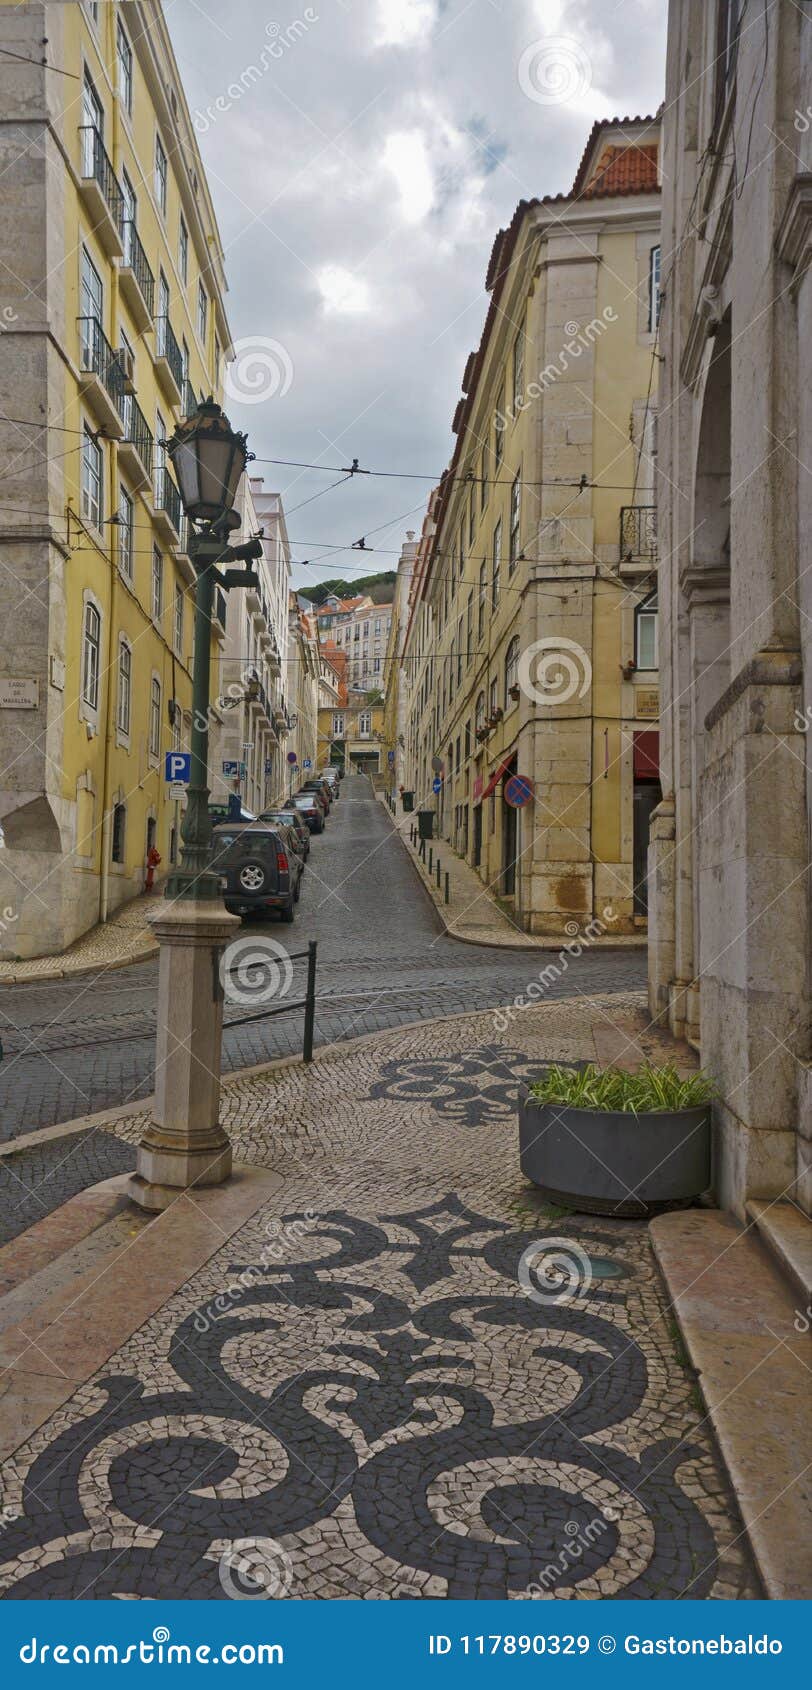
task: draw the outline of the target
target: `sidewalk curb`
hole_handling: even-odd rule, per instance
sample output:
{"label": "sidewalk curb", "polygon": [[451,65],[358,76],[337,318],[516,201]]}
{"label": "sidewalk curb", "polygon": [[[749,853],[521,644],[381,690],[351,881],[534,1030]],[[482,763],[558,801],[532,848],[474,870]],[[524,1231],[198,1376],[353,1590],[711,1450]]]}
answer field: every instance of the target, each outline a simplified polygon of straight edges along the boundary
{"label": "sidewalk curb", "polygon": [[[570,943],[577,943],[577,935],[543,936],[524,935],[523,942],[473,937],[457,931],[444,915],[444,906],[427,872],[423,870],[418,855],[406,841],[387,805],[382,801],[389,817],[392,830],[397,836],[416,872],[419,882],[428,896],[442,926],[443,936],[477,948],[521,954],[537,952],[561,952]],[[648,942],[647,934],[633,935],[620,936],[590,940],[588,948],[605,951],[646,950]],[[483,885],[483,894],[490,896],[488,888]],[[437,844],[448,842],[437,840]]]}
{"label": "sidewalk curb", "polygon": [[[102,1130],[122,1119],[149,1110],[154,1102],[151,1094],[142,1099],[39,1129],[0,1144],[0,1169],[3,1162],[48,1143],[86,1132]],[[295,1066],[315,1068],[321,1062],[338,1053],[343,1054],[363,1047],[374,1041],[425,1028],[428,1023],[423,1019],[365,1033],[346,1041],[335,1041],[322,1047],[315,1047],[312,1064],[305,1065],[301,1056],[280,1057],[268,1063],[261,1063],[238,1069],[221,1076],[221,1087],[225,1088],[246,1080],[264,1076],[269,1078],[275,1073]],[[431,1025],[439,1026],[476,1016],[495,1014],[511,1005],[507,1004],[485,1009],[457,1011],[446,1016],[432,1017]],[[581,1006],[610,997],[642,999],[639,1007],[645,1009],[645,993],[626,990],[615,994],[605,992],[579,996],[578,1001]],[[545,1006],[537,1003],[532,1006],[536,1010]],[[560,1003],[562,999],[552,999],[552,1003]]]}
{"label": "sidewalk curb", "polygon": [[101,974],[119,969],[152,959],[158,954],[159,946],[156,940],[124,956],[118,956],[108,960],[63,967],[28,975],[12,974],[7,976],[0,973],[0,988],[11,985],[36,985],[66,979],[77,978],[91,974]]}

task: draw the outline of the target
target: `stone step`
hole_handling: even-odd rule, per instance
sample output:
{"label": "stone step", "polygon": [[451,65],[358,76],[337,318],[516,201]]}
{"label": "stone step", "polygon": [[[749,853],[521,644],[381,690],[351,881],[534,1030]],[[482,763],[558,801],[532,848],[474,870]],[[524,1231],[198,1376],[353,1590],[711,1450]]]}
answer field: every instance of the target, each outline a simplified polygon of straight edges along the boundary
{"label": "stone step", "polygon": [[12,1453],[125,1343],[155,1312],[281,1188],[281,1177],[267,1169],[235,1166],[233,1178],[221,1187],[196,1189],[193,1195],[180,1192],[173,1206],[157,1216],[138,1210],[127,1198],[128,1175],[119,1175],[75,1197],[0,1251],[0,1460]]}
{"label": "stone step", "polygon": [[650,1222],[651,1238],[690,1360],[698,1376],[699,1385],[767,1596],[779,1600],[805,1600],[812,1585],[812,1539],[808,1530],[812,1502],[812,1339],[798,1322],[798,1298],[753,1227],[745,1228],[734,1217],[716,1210],[692,1210],[663,1215]]}
{"label": "stone step", "polygon": [[775,1258],[801,1303],[800,1316],[812,1324],[812,1220],[791,1202],[754,1199],[747,1203],[747,1213],[755,1225],[759,1236]]}

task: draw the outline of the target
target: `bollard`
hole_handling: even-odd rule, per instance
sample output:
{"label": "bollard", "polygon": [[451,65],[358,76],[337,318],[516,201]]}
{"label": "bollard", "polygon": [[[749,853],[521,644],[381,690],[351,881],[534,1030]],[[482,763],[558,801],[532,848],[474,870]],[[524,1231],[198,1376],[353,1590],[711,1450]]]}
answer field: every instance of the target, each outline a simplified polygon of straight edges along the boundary
{"label": "bollard", "polygon": [[430,848],[428,858],[428,870],[430,877],[433,871],[433,848]]}
{"label": "bollard", "polygon": [[445,893],[444,900],[446,905],[448,905],[450,900],[450,887],[449,872],[446,870],[445,877]]}
{"label": "bollard", "polygon": [[438,857],[436,865],[436,882],[439,890],[441,883],[441,864]]}

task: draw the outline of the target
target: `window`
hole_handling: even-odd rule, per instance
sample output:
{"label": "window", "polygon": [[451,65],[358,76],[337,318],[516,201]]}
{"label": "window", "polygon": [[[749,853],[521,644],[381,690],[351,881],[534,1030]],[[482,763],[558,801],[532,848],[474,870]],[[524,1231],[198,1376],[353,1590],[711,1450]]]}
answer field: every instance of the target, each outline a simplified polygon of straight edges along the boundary
{"label": "window", "polygon": [[118,94],[128,114],[132,114],[133,106],[133,58],[132,49],[120,18],[117,23],[117,54]]}
{"label": "window", "polygon": [[498,681],[495,676],[490,682],[489,693],[489,717],[493,717],[498,708]]}
{"label": "window", "polygon": [[480,568],[479,577],[478,619],[477,636],[477,643],[481,644],[484,636],[487,596],[487,564],[484,560]]}
{"label": "window", "polygon": [[123,574],[131,581],[133,574],[133,539],[134,507],[132,499],[124,487],[120,486],[119,496],[117,534],[118,538],[118,562]]}
{"label": "window", "polygon": [[456,681],[457,687],[461,686],[463,671],[463,619],[461,615],[458,622],[457,641],[457,654]]}
{"label": "window", "polygon": [[374,624],[374,630],[375,636],[379,637],[381,632],[381,619],[376,617]]}
{"label": "window", "polygon": [[488,470],[487,447],[483,447],[480,466],[480,509],[484,510],[487,500],[488,491],[487,478]]}
{"label": "window", "polygon": [[82,444],[81,479],[81,515],[97,529],[101,528],[103,517],[103,450],[86,424]]}
{"label": "window", "polygon": [[463,517],[460,523],[459,536],[459,570],[460,578],[464,576],[465,562],[465,521]]}
{"label": "window", "polygon": [[188,230],[184,219],[181,214],[179,224],[179,245],[178,250],[180,275],[184,285],[188,280],[188,267],[189,241]]}
{"label": "window", "polygon": [[468,536],[468,540],[469,552],[473,545],[476,520],[476,508],[474,492],[472,491],[470,496],[469,505]]}
{"label": "window", "polygon": [[334,714],[333,719],[333,731],[334,736],[343,737],[345,729],[345,718],[343,714]]}
{"label": "window", "polygon": [[88,600],[85,606],[82,667],[82,700],[93,712],[98,709],[99,697],[101,618],[96,605]]}
{"label": "window", "polygon": [[198,283],[198,331],[202,342],[205,346],[207,336],[208,312],[208,298],[202,282]]}
{"label": "window", "polygon": [[472,726],[470,718],[465,724],[464,735],[464,760],[467,761],[470,757],[471,753],[472,735]]}
{"label": "window", "polygon": [[381,659],[378,657],[373,659],[373,672],[375,675],[379,675],[381,671]]}
{"label": "window", "polygon": [[518,684],[518,669],[520,650],[520,641],[518,636],[514,636],[508,646],[505,659],[505,696],[504,707],[506,712],[516,700],[511,695],[511,689],[516,688]]}
{"label": "window", "polygon": [[85,72],[82,93],[81,124],[82,172],[84,177],[94,177],[99,163],[99,144],[103,137],[104,113],[100,99],[89,75]]}
{"label": "window", "polygon": [[513,407],[514,421],[521,408],[524,396],[524,344],[525,334],[524,327],[522,327],[514,342],[513,353]]}
{"label": "window", "polygon": [[658,599],[656,590],[637,605],[635,609],[635,667],[639,670],[654,670],[658,668]]}
{"label": "window", "polygon": [[167,209],[168,177],[168,164],[167,155],[159,135],[156,133],[155,152],[155,193],[160,211],[165,217]]}
{"label": "window", "polygon": [[480,692],[476,702],[474,724],[476,734],[480,732],[484,726],[485,710],[485,696],[484,692]]}
{"label": "window", "polygon": [[166,467],[166,423],[160,411],[156,410],[156,429],[153,460],[154,476],[154,492],[156,504],[161,508],[164,494],[164,475]]}
{"label": "window", "polygon": [[83,246],[81,258],[80,289],[80,319],[81,361],[83,370],[94,369],[97,365],[100,346],[99,329],[103,321],[104,301],[102,280],[86,249]]}
{"label": "window", "polygon": [[126,736],[130,734],[131,708],[132,655],[130,644],[124,637],[119,640],[118,683],[117,717],[116,722],[119,733]]}
{"label": "window", "polygon": [[151,686],[149,728],[149,753],[151,757],[158,758],[160,751],[161,703],[161,684],[158,678],[153,676]]}
{"label": "window", "polygon": [[123,864],[125,860],[126,807],[123,803],[119,803],[114,806],[112,816],[112,833],[111,856],[114,863]]}
{"label": "window", "polygon": [[222,350],[219,337],[215,335],[214,342],[213,358],[214,370],[214,379],[215,387],[219,385]]}
{"label": "window", "polygon": [[161,552],[157,547],[153,547],[152,558],[152,590],[151,595],[153,620],[160,621],[162,616],[163,606],[163,560]]}
{"label": "window", "polygon": [[661,248],[658,244],[650,249],[649,262],[649,319],[648,323],[649,331],[653,333],[658,327],[660,312],[660,284],[661,262]]}
{"label": "window", "polygon": [[504,418],[500,409],[497,408],[494,424],[494,464],[497,471],[502,462],[504,442]]}
{"label": "window", "polygon": [[515,477],[511,486],[510,505],[509,562],[509,573],[512,573],[518,560],[520,547],[521,488],[520,470]]}
{"label": "window", "polygon": [[370,624],[368,620],[363,623],[363,634],[365,639],[367,639],[369,635]]}
{"label": "window", "polygon": [[183,649],[184,617],[184,591],[180,585],[176,585],[175,592],[174,623],[174,643],[176,652],[182,656]]}
{"label": "window", "polygon": [[466,667],[469,665],[473,655],[473,603],[474,595],[472,591],[468,598],[466,614],[466,645],[465,649]]}
{"label": "window", "polygon": [[358,719],[359,733],[360,738],[369,737],[371,733],[371,713],[368,711],[361,711]]}
{"label": "window", "polygon": [[500,585],[502,541],[502,523],[501,518],[496,525],[493,538],[493,566],[491,592],[491,601],[492,607],[495,611],[499,601]]}

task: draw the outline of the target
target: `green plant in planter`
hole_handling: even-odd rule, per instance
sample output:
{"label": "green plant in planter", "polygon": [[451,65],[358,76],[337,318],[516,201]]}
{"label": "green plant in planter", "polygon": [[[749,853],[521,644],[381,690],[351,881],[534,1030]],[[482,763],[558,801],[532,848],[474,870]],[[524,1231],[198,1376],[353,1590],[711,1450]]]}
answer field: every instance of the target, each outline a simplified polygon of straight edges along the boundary
{"label": "green plant in planter", "polygon": [[592,1062],[579,1070],[552,1063],[529,1088],[529,1098],[540,1103],[558,1103],[584,1109],[640,1114],[672,1112],[698,1107],[711,1102],[716,1095],[716,1083],[707,1075],[699,1071],[686,1077],[680,1075],[672,1062],[659,1068],[646,1063],[634,1073],[614,1067],[602,1069]]}

